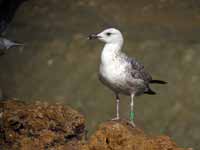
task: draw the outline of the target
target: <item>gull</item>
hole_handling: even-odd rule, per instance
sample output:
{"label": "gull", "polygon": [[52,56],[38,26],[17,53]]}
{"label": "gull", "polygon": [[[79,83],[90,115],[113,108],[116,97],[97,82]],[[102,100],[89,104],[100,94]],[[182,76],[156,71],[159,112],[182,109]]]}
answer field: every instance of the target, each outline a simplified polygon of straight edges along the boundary
{"label": "gull", "polygon": [[21,46],[25,44],[17,43],[15,42],[5,38],[1,37],[0,38],[0,49],[6,49],[6,50],[12,47],[19,46]]}
{"label": "gull", "polygon": [[104,47],[101,54],[101,61],[99,69],[99,78],[102,83],[106,86],[110,88],[115,94],[116,102],[116,117],[111,120],[116,120],[116,121],[120,119],[119,112],[119,107],[120,99],[119,94],[127,95],[130,96],[130,124],[134,127],[135,127],[134,118],[135,120],[134,107],[134,100],[135,96],[139,96],[143,94],[155,95],[156,93],[150,88],[150,84],[156,83],[159,84],[166,84],[167,82],[159,80],[153,80],[151,76],[148,72],[145,71],[144,66],[140,63],[134,58],[129,58],[126,54],[122,52],[122,48],[124,41],[124,39],[122,34],[118,29],[112,28],[108,28],[110,29],[106,29],[101,32],[97,34],[93,34],[89,35],[88,39],[97,39],[105,43]]}
{"label": "gull", "polygon": [[19,46],[23,46],[25,44],[17,43],[15,42],[10,40],[3,37],[0,37],[0,51],[1,49],[0,55],[2,55],[6,52],[4,51],[7,50],[13,47]]}

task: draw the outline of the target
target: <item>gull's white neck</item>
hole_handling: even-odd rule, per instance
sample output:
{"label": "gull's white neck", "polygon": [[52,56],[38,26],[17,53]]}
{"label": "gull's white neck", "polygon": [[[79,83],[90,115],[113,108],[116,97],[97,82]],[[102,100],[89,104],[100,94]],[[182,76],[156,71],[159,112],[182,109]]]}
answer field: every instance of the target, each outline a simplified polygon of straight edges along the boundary
{"label": "gull's white neck", "polygon": [[101,56],[101,61],[103,64],[107,64],[111,63],[115,59],[117,55],[121,53],[122,45],[123,47],[123,42],[118,42],[120,43],[106,43],[102,51]]}

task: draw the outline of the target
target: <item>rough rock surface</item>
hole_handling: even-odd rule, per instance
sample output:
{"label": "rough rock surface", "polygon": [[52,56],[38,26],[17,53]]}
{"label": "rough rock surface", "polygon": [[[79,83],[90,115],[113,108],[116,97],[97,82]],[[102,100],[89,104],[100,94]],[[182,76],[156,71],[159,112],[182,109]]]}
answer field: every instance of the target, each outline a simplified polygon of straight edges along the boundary
{"label": "rough rock surface", "polygon": [[[176,143],[171,140],[168,136],[160,136],[152,137],[147,135],[141,130],[137,128],[133,128],[128,124],[124,122],[117,122],[112,121],[101,124],[98,130],[92,135],[87,144],[82,147],[83,150],[186,150],[186,149],[180,148],[177,147]],[[187,149],[188,150],[193,150],[191,149]]]}
{"label": "rough rock surface", "polygon": [[81,142],[84,135],[85,121],[83,116],[76,111],[68,107],[64,106],[60,104],[48,104],[44,102],[37,102],[33,104],[26,104],[22,102],[13,100],[9,100],[0,103],[0,136],[0,149],[11,150],[42,150],[46,149],[51,150],[66,150],[68,149],[72,150],[76,150]]}
{"label": "rough rock surface", "polygon": [[167,136],[157,136],[153,137],[145,134],[141,129],[134,128],[124,121],[111,121],[101,124],[98,130],[90,137],[88,141],[85,141],[85,122],[84,117],[75,110],[71,109],[70,107],[64,106],[60,104],[50,104],[43,102],[38,102],[30,104],[27,104],[23,102],[14,100],[8,100],[0,102],[0,150],[193,150],[189,149],[178,148],[175,142],[174,142]]}

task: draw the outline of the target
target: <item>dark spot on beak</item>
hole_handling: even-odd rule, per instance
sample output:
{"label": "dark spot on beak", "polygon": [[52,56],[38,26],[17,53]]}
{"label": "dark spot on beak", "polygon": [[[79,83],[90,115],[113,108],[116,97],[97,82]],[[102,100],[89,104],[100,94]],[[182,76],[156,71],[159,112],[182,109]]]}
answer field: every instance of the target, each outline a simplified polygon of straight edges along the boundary
{"label": "dark spot on beak", "polygon": [[89,40],[96,39],[100,36],[97,36],[97,34],[92,34],[88,36],[88,38]]}

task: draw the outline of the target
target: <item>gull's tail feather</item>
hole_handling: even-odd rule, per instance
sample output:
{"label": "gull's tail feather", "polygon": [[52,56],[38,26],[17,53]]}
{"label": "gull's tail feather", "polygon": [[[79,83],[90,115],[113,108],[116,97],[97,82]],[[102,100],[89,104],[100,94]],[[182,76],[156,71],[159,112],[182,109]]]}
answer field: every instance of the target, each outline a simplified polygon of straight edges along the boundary
{"label": "gull's tail feather", "polygon": [[24,44],[22,43],[12,42],[12,46],[24,46]]}
{"label": "gull's tail feather", "polygon": [[166,81],[158,80],[151,80],[150,83],[153,84],[167,84],[167,82]]}
{"label": "gull's tail feather", "polygon": [[156,95],[156,92],[149,88],[148,89],[148,90],[143,93],[151,95]]}
{"label": "gull's tail feather", "polygon": [[19,43],[15,43],[14,46],[23,46],[25,44]]}

